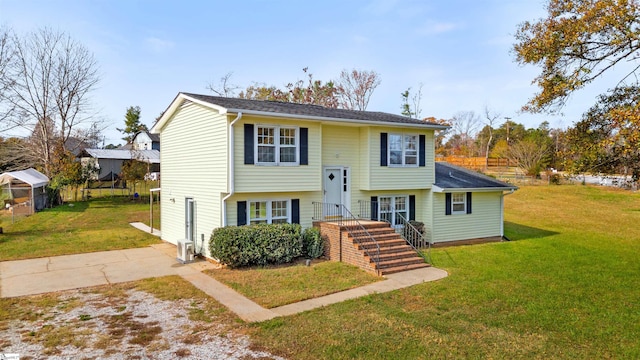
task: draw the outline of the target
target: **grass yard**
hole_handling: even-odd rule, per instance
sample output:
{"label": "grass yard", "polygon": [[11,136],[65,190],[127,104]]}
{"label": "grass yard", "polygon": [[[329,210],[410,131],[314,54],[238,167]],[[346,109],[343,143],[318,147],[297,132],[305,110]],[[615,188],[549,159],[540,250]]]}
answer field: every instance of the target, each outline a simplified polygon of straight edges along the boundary
{"label": "grass yard", "polygon": [[505,198],[506,234],[514,241],[431,250],[435,265],[450,272],[449,278],[389,293],[372,295],[285,318],[279,318],[252,326],[250,332],[252,339],[270,352],[297,359],[331,359],[504,358],[508,359],[555,358],[573,359],[590,358],[640,358],[640,235],[640,195],[615,189],[576,185],[525,187]]}
{"label": "grass yard", "polygon": [[343,263],[328,261],[314,261],[312,265],[308,267],[300,263],[289,266],[259,267],[247,269],[219,269],[206,271],[208,274],[264,307],[272,308],[357,287],[381,280],[381,278],[367,273],[354,266]]}
{"label": "grass yard", "polygon": [[3,228],[4,234],[0,234],[0,261],[31,258],[139,247],[159,242],[158,238],[136,229],[129,225],[130,222],[149,222],[149,202],[133,201],[126,196],[121,197],[100,198],[87,201],[70,203],[40,212],[11,224],[11,217],[0,217],[0,224]]}

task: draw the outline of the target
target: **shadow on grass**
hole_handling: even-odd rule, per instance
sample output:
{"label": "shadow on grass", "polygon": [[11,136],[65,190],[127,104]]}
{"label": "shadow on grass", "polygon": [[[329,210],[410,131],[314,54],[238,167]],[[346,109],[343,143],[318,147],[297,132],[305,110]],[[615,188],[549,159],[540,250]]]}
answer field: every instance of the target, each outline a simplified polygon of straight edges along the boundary
{"label": "shadow on grass", "polygon": [[521,240],[542,238],[559,234],[558,232],[551,231],[547,230],[528,226],[507,221],[504,222],[505,230],[505,234],[510,240],[515,241]]}

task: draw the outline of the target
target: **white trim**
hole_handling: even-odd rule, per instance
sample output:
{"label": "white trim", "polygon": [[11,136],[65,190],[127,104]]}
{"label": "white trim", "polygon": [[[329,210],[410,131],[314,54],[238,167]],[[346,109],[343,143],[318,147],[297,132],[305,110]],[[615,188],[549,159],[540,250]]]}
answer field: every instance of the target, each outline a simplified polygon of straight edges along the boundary
{"label": "white trim", "polygon": [[381,215],[382,203],[381,198],[391,198],[390,208],[391,207],[391,216],[390,223],[393,228],[401,226],[395,224],[395,215],[396,211],[395,204],[396,198],[405,198],[405,210],[406,214],[405,219],[408,221],[411,215],[410,212],[410,196],[405,194],[396,194],[384,195],[385,194],[377,196],[378,202],[377,210],[378,210],[377,218],[381,220]]}
{"label": "white trim", "polygon": [[251,225],[252,218],[251,215],[251,203],[258,203],[265,202],[267,206],[266,213],[267,216],[265,220],[266,220],[268,224],[271,224],[273,220],[272,215],[272,208],[273,202],[278,201],[282,201],[286,202],[287,212],[287,216],[286,220],[288,224],[292,222],[292,204],[291,199],[283,199],[272,198],[268,199],[246,199],[246,217],[247,215],[246,224]]}
{"label": "white trim", "polygon": [[[468,204],[467,203],[467,193],[465,192],[453,192],[451,198],[451,214],[454,215],[467,214],[467,208]],[[456,205],[457,204],[463,204],[463,210],[454,210],[454,205]],[[454,201],[454,196],[456,196],[457,195],[462,195],[462,202],[458,201],[458,202]]]}
{"label": "white trim", "polygon": [[443,188],[433,185],[432,188],[432,192],[437,193],[444,193],[467,192],[502,192],[507,191],[514,192],[518,187],[510,187],[488,188]]}
{"label": "white trim", "polygon": [[[387,167],[403,167],[410,168],[419,167],[420,161],[420,138],[419,134],[415,133],[406,133],[388,133],[387,138]],[[405,140],[405,136],[415,137],[416,141],[416,164],[406,164],[406,153]],[[401,151],[402,153],[401,158],[402,164],[393,164],[391,161],[391,136],[400,136],[401,140]]]}
{"label": "white trim", "polygon": [[[301,146],[300,141],[300,126],[292,126],[273,124],[254,124],[254,165],[265,166],[300,166],[300,150]],[[260,162],[258,158],[258,128],[269,128],[274,129],[274,142],[273,146],[275,151],[274,158],[274,162]],[[296,162],[280,162],[280,151],[281,147],[280,142],[280,129],[295,129],[295,142]]]}

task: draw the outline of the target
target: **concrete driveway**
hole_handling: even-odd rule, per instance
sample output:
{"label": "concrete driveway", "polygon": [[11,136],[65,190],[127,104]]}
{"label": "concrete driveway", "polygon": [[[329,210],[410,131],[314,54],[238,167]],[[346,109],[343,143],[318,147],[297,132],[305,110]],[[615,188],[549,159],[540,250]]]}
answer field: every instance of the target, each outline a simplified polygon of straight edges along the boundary
{"label": "concrete driveway", "polygon": [[158,244],[150,247],[70,255],[24,260],[0,262],[0,297],[15,297],[101,285],[139,280],[147,278],[171,275],[185,275],[199,270],[193,266],[207,267],[208,262],[186,265],[182,265],[175,260],[175,256],[167,256],[169,252],[175,254],[175,246],[168,244]]}

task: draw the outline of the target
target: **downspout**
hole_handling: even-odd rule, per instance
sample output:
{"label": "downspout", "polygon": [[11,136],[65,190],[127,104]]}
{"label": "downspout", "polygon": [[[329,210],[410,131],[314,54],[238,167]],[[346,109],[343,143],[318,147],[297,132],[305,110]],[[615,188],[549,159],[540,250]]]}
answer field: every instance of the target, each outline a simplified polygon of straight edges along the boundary
{"label": "downspout", "polygon": [[238,112],[237,117],[229,124],[228,135],[229,136],[228,143],[228,156],[229,170],[227,179],[229,192],[222,200],[222,227],[227,226],[227,212],[226,201],[234,194],[235,190],[235,176],[234,135],[234,124],[242,118],[242,112]]}
{"label": "downspout", "polygon": [[504,240],[511,241],[504,234],[504,196],[510,195],[514,193],[516,189],[511,189],[510,192],[501,194],[500,208],[501,220],[500,224],[501,230],[501,238]]}

